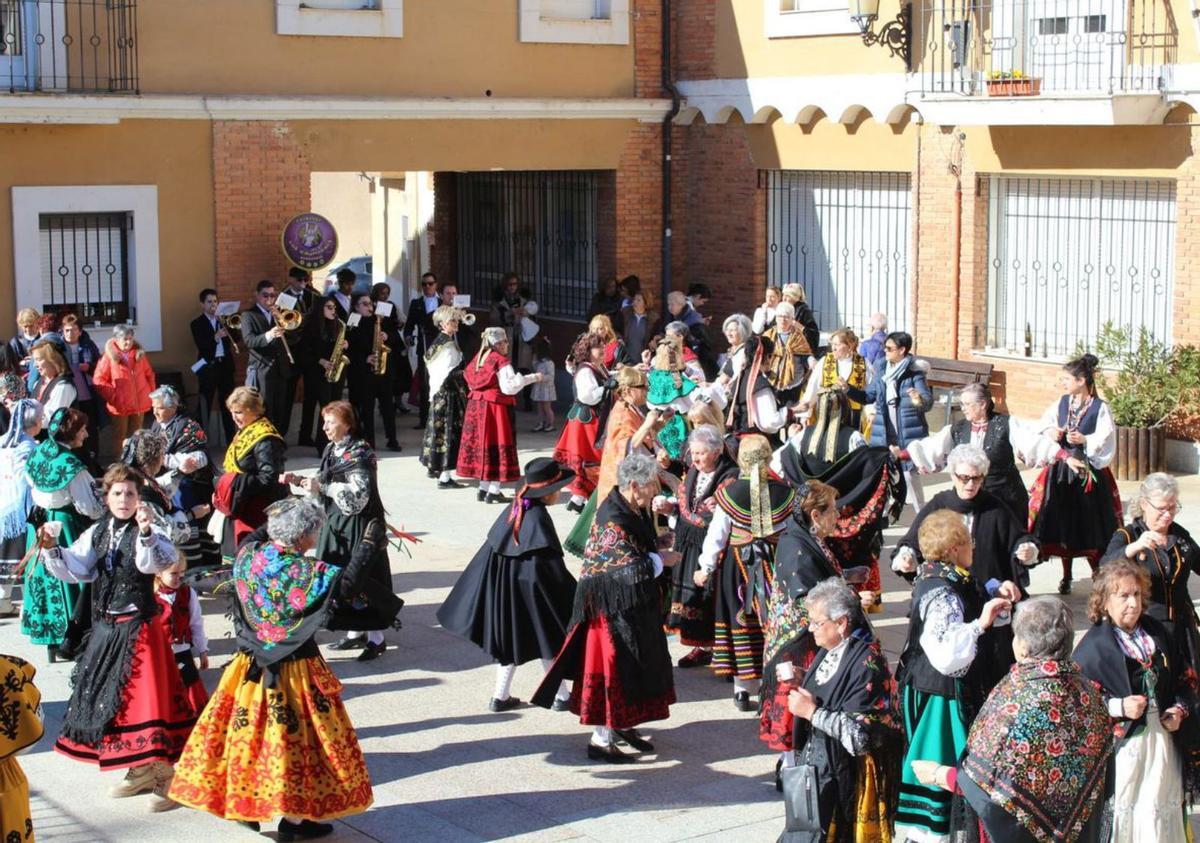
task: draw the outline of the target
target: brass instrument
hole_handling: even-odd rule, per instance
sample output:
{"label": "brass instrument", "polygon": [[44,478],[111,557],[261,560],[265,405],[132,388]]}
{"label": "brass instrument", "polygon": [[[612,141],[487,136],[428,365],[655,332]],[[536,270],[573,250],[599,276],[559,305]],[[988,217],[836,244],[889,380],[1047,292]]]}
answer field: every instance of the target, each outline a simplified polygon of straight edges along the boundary
{"label": "brass instrument", "polygon": [[339,327],[330,361],[331,366],[326,373],[326,380],[330,383],[336,383],[340,381],[345,370],[348,360],[344,352],[346,330],[346,323],[338,319]]}
{"label": "brass instrument", "polygon": [[233,332],[241,330],[241,313],[235,313],[219,317],[219,320],[229,335],[230,340],[234,353],[240,353],[240,350],[233,336]]}
{"label": "brass instrument", "polygon": [[373,368],[374,375],[382,375],[386,373],[388,363],[389,351],[384,343],[381,326],[382,316],[375,315],[375,321],[373,343],[373,353],[376,359]]}
{"label": "brass instrument", "polygon": [[[271,312],[277,325],[287,331],[293,331],[299,328],[303,321],[303,315],[299,310],[282,308],[278,306],[273,306]],[[289,362],[294,365],[295,361],[289,345],[285,337],[281,337]]]}
{"label": "brass instrument", "polygon": [[463,311],[463,315],[459,319],[460,323],[467,326],[472,326],[475,324],[476,318],[475,314],[469,312]]}

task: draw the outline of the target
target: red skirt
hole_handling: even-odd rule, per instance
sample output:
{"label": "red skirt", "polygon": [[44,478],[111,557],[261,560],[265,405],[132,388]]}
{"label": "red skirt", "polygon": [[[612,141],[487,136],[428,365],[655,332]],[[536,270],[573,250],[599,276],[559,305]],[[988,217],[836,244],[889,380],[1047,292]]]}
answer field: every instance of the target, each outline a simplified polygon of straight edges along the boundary
{"label": "red skirt", "polygon": [[594,413],[591,422],[582,422],[576,419],[569,419],[564,427],[553,454],[555,460],[576,472],[576,477],[568,488],[570,493],[585,498],[591,495],[597,484],[599,465],[601,461],[601,452],[595,444],[600,418]]}
{"label": "red skirt", "polygon": [[511,405],[502,405],[473,398],[468,401],[463,422],[461,443],[456,470],[460,478],[472,478],[488,482],[513,482],[522,476],[518,461]]}
{"label": "red skirt", "polygon": [[604,726],[615,729],[630,729],[646,722],[669,718],[669,706],[677,701],[673,689],[657,697],[639,700],[628,700],[623,692],[616,660],[616,651],[607,619],[601,616],[584,622],[586,627],[582,668],[579,677],[574,681],[570,701],[570,710],[580,717],[581,723],[592,726]]}
{"label": "red skirt", "polygon": [[60,735],[55,744],[55,750],[74,759],[97,764],[101,769],[117,769],[138,766],[157,761],[173,763],[178,759],[196,721],[197,712],[193,709],[176,663],[169,640],[160,624],[150,621],[142,624],[134,648],[132,669],[122,693],[120,707],[98,743],[91,745],[78,743]]}

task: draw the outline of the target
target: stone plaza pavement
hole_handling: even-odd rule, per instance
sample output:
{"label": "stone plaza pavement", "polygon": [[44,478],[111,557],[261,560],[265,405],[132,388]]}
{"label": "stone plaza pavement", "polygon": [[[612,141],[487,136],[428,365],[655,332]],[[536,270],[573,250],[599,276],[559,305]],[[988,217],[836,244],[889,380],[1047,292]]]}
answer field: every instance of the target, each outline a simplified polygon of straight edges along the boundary
{"label": "stone plaza pavement", "polygon": [[[419,433],[401,419],[403,454],[380,453],[381,488],[392,522],[422,537],[410,559],[392,552],[395,589],[406,600],[403,631],[388,633],[389,651],[374,663],[358,664],[353,654],[326,653],[344,686],[344,697],[364,750],[376,790],[371,811],[339,822],[332,840],[426,841],[539,840],[661,841],[734,838],[741,843],[775,840],[782,827],[783,807],[771,781],[775,757],[757,740],[757,718],[732,707],[731,686],[704,669],[676,670],[677,702],[669,720],[647,726],[658,753],[629,766],[590,763],[584,754],[589,732],[572,715],[526,706],[499,715],[487,711],[495,671],[482,652],[439,628],[434,613],[502,508],[475,502],[475,490],[438,491],[418,463]],[[68,693],[69,664],[47,665],[44,649],[29,646],[16,620],[0,621],[0,651],[28,658],[36,665],[47,717],[46,737],[19,760],[31,783],[35,830],[39,841],[253,841],[257,834],[186,807],[157,815],[147,812],[148,796],[114,801],[105,793],[120,777],[67,759],[51,750]],[[885,572],[885,611],[872,617],[894,664],[904,639],[908,592],[903,580]],[[203,602],[214,667],[204,675],[211,691],[234,647],[221,604],[208,598]],[[521,415],[518,422],[522,463],[553,449],[554,435],[528,433],[533,417]],[[1200,530],[1200,477],[1181,478],[1184,526]],[[1061,571],[1056,561],[1033,570],[1033,592],[1053,594]],[[533,662],[517,670],[513,693],[527,700],[539,681],[540,666]],[[1075,595],[1069,598],[1081,630],[1089,581],[1079,569]],[[317,464],[311,449],[292,449],[289,470],[312,469]],[[562,537],[571,526],[572,515],[559,505],[554,518]],[[945,487],[945,475],[930,479],[933,491]],[[672,639],[671,652],[676,659],[686,650]],[[1126,501],[1136,487],[1122,484]],[[888,531],[889,546],[902,529]],[[567,563],[577,574],[578,559]]]}

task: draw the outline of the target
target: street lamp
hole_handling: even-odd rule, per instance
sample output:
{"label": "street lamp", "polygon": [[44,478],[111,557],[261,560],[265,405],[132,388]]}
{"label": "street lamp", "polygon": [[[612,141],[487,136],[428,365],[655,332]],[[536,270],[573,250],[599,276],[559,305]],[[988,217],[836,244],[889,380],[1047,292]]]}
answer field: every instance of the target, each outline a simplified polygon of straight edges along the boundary
{"label": "street lamp", "polygon": [[878,32],[873,32],[871,26],[878,18],[879,0],[848,0],[849,15],[859,28],[864,44],[870,46],[877,44],[887,47],[892,55],[903,58],[907,70],[911,70],[911,52],[910,41],[912,6],[911,2],[903,3],[896,17],[883,25]]}

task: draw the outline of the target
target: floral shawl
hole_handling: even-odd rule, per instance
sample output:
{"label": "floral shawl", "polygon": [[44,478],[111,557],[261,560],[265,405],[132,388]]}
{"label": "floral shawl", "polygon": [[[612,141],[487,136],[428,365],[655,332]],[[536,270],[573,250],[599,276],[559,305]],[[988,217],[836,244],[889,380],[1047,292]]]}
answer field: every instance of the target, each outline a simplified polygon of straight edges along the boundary
{"label": "floral shawl", "polygon": [[78,473],[85,470],[83,462],[71,452],[70,448],[57,442],[57,436],[69,412],[69,408],[59,408],[54,414],[47,429],[48,437],[38,447],[28,459],[27,470],[31,485],[40,491],[48,493],[58,491],[67,487]]}
{"label": "floral shawl", "polygon": [[272,541],[248,544],[239,551],[233,565],[232,577],[244,622],[260,648],[268,651],[288,641],[301,627],[308,618],[322,608],[341,570],[316,559],[301,555]]}
{"label": "floral shawl", "polygon": [[271,437],[282,439],[281,435],[266,416],[263,416],[238,431],[226,452],[223,465],[225,472],[242,473],[239,464],[254,448],[261,440]]}
{"label": "floral shawl", "polygon": [[1108,717],[1100,691],[1082,675],[1075,662],[1044,661],[1015,665],[989,696],[970,729],[966,753],[959,767],[989,796],[1037,840],[1052,843],[1076,839],[1102,797],[1108,758],[1114,746]]}

